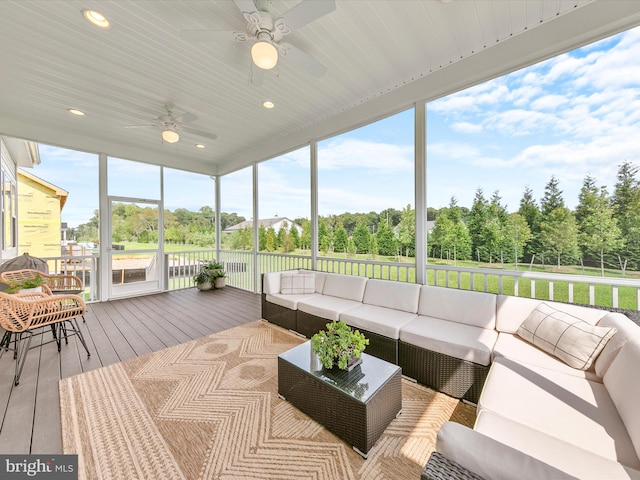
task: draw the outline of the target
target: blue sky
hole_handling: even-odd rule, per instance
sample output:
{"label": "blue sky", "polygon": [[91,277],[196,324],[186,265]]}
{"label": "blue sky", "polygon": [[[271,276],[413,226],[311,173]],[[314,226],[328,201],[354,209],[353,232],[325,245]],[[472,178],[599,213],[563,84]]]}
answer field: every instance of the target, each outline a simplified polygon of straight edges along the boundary
{"label": "blue sky", "polygon": [[[618,167],[626,159],[640,166],[640,27],[527,68],[429,103],[427,107],[427,206],[438,208],[449,205],[451,196],[456,196],[459,205],[470,207],[477,188],[481,186],[487,199],[497,190],[510,211],[517,210],[525,186],[531,187],[538,201],[543,195],[545,185],[554,174],[559,180],[566,204],[574,209],[585,176],[589,174],[612,193]],[[411,110],[319,143],[318,149],[319,215],[376,211],[413,205],[413,114]],[[97,156],[41,146],[42,164],[35,169],[34,174],[71,192],[62,218],[72,226],[88,221],[97,207]],[[260,199],[260,217],[284,216],[291,217],[309,217],[309,148],[305,148],[259,165]],[[213,196],[206,193],[212,182],[208,177],[173,170],[165,182],[166,192],[165,207],[173,210],[178,207],[196,210],[205,204],[213,206]],[[222,178],[222,210],[252,218],[251,172],[249,168]],[[151,183],[141,184],[140,178],[156,178],[151,167],[141,166],[147,175],[133,175],[129,162],[118,162],[109,175],[118,175],[119,195],[141,196],[141,186],[153,196],[157,190]],[[59,160],[74,169],[74,176],[60,168]]]}

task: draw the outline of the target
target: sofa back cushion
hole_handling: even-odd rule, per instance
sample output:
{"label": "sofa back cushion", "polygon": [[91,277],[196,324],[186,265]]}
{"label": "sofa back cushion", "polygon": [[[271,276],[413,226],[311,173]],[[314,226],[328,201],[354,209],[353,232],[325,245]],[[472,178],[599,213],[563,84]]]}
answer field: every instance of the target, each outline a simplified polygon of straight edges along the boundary
{"label": "sofa back cushion", "polygon": [[609,395],[613,401],[633,444],[636,453],[640,458],[640,414],[638,414],[638,405],[640,405],[640,342],[636,339],[631,339],[622,346],[604,375],[603,382]]}
{"label": "sofa back cushion", "polygon": [[581,370],[588,370],[612,336],[616,333],[616,329],[612,327],[601,327],[592,325],[570,314],[557,310],[542,301],[531,313],[518,329],[517,335],[549,354],[554,356],[573,368]]}
{"label": "sofa back cushion", "polygon": [[270,295],[276,294],[280,293],[280,277],[282,272],[272,272],[264,273],[263,278],[262,293]]}
{"label": "sofa back cushion", "polygon": [[417,312],[421,286],[418,284],[406,283],[395,281],[369,279],[366,284],[363,303],[413,313]]}
{"label": "sofa back cushion", "polygon": [[327,274],[322,292],[323,295],[328,295],[355,301],[362,302],[366,285],[368,278],[364,277],[336,274]]}
{"label": "sofa back cushion", "polygon": [[494,330],[496,321],[496,295],[494,294],[449,288],[430,286],[421,286],[418,314],[422,315]]}
{"label": "sofa back cushion", "polygon": [[289,295],[310,294],[315,293],[315,275],[312,273],[286,272],[282,272],[280,279],[280,293],[284,295]]}
{"label": "sofa back cushion", "polygon": [[616,333],[608,342],[596,360],[595,365],[595,373],[602,378],[605,374],[610,365],[622,346],[628,341],[633,338],[640,342],[640,327],[623,314],[610,312],[605,315],[598,323],[598,326],[613,327],[616,329]]}
{"label": "sofa back cushion", "polygon": [[314,270],[299,269],[299,273],[313,273],[315,276],[315,293],[322,293],[324,288],[324,284],[327,274],[326,272],[312,271]]}
{"label": "sofa back cushion", "polygon": [[[510,333],[516,333],[522,323],[541,302],[541,300],[510,296],[508,295],[498,295],[497,302],[496,325],[496,329],[501,332]],[[608,312],[605,311],[586,307],[549,301],[544,301],[555,309],[575,316],[588,323],[594,325]]]}

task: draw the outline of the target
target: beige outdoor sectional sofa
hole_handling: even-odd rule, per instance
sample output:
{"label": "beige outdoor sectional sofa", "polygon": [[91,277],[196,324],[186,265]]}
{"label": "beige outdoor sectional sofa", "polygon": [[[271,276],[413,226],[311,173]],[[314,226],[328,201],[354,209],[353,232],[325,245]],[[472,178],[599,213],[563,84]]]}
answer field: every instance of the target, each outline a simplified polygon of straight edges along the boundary
{"label": "beige outdoor sectional sofa", "polygon": [[262,315],[264,319],[309,337],[332,320],[341,320],[364,333],[371,340],[366,352],[400,365],[405,376],[455,397],[477,403],[477,417],[473,430],[452,422],[445,423],[438,433],[436,451],[425,468],[422,478],[545,479],[549,478],[608,479],[640,478],[640,327],[623,314],[587,307],[494,294],[302,270],[264,273],[262,292]]}

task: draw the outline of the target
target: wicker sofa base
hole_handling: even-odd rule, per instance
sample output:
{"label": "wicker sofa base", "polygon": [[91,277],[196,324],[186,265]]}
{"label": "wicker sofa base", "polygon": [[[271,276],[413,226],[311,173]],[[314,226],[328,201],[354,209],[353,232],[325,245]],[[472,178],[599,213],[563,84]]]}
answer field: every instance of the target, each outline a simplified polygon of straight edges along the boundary
{"label": "wicker sofa base", "polygon": [[402,369],[404,375],[414,379],[419,383],[435,389],[456,398],[464,399],[473,403],[477,403],[488,372],[489,367],[435,352],[401,341],[399,341],[399,365]]}
{"label": "wicker sofa base", "polygon": [[296,331],[297,325],[297,318],[296,311],[267,301],[266,298],[266,294],[262,293],[262,318],[270,322],[287,329]]}
{"label": "wicker sofa base", "polygon": [[369,343],[365,350],[366,353],[394,364],[398,365],[398,340],[380,335],[363,329],[358,329],[369,341]]}
{"label": "wicker sofa base", "polygon": [[326,325],[331,322],[331,320],[317,316],[298,310],[297,313],[297,324],[296,331],[308,338],[322,330],[326,330]]}
{"label": "wicker sofa base", "polygon": [[483,480],[483,478],[466,469],[455,462],[451,461],[437,452],[433,452],[423,470],[421,476],[421,480],[450,480],[454,479],[463,480]]}

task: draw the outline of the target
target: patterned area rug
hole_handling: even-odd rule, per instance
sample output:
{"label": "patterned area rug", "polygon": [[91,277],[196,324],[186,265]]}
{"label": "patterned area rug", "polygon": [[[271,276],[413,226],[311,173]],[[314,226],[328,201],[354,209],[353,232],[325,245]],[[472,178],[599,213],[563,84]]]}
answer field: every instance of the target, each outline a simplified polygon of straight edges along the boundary
{"label": "patterned area rug", "polygon": [[442,423],[452,420],[472,426],[475,414],[475,408],[402,379],[403,409],[364,459],[337,437],[277,396],[277,355],[305,341],[285,330],[261,320],[253,323],[60,381],[60,396],[64,454],[79,453],[79,478],[112,480],[119,479],[217,479],[221,480],[256,479],[384,479],[417,478],[433,449],[436,433]]}

